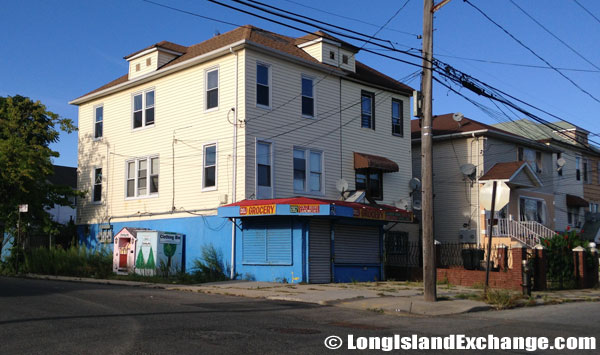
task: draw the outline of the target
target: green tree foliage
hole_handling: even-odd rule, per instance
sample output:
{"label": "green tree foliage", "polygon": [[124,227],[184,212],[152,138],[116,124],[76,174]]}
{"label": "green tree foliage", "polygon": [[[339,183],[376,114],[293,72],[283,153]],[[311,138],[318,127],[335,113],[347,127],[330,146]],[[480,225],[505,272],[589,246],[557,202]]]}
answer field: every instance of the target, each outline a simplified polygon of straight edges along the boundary
{"label": "green tree foliage", "polygon": [[[574,286],[575,279],[574,276],[574,259],[572,250],[577,247],[581,246],[588,250],[588,242],[581,239],[580,235],[574,231],[568,231],[561,234],[556,234],[551,238],[542,239],[541,242],[543,246],[547,248],[548,266],[548,278],[554,288],[570,288]],[[589,255],[590,253],[585,253]]]}
{"label": "green tree foliage", "polygon": [[45,209],[58,205],[68,206],[72,205],[73,197],[81,195],[68,186],[61,186],[53,185],[48,182],[48,177],[53,174],[52,158],[58,157],[59,153],[49,148],[50,143],[58,142],[60,131],[70,133],[76,130],[72,120],[60,117],[46,108],[41,102],[17,95],[0,98],[0,253],[4,243],[4,231],[14,235],[18,216],[18,204],[28,204],[28,213],[22,215],[22,221],[21,225],[39,229],[45,233],[58,232]]}

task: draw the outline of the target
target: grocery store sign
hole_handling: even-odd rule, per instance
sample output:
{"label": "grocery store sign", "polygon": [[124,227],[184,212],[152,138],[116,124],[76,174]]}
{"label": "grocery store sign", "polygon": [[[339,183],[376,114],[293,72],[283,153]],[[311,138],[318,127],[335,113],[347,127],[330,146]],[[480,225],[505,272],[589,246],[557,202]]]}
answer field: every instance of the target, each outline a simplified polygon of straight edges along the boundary
{"label": "grocery store sign", "polygon": [[255,215],[268,215],[275,214],[276,209],[276,205],[275,204],[272,204],[268,205],[246,206],[240,206],[239,213],[239,214],[244,216]]}

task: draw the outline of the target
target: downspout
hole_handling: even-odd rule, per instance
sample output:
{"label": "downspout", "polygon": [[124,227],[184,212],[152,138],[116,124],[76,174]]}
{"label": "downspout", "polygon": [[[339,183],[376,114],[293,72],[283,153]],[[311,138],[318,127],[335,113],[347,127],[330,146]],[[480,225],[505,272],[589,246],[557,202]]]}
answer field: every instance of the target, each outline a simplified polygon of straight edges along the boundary
{"label": "downspout", "polygon": [[[237,139],[238,117],[238,55],[230,46],[230,51],[235,57],[235,100],[234,113],[233,136],[233,166],[232,173],[233,177],[232,186],[232,203],[237,202],[236,194],[237,184]],[[234,217],[232,220],[231,245],[231,263],[230,278],[234,280],[235,274],[235,256],[236,234],[236,220]]]}

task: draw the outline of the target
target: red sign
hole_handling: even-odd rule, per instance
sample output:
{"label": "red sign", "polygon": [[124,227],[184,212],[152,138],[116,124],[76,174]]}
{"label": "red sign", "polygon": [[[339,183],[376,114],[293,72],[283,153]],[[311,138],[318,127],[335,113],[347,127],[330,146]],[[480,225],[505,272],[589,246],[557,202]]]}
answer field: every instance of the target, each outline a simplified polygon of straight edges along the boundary
{"label": "red sign", "polygon": [[290,205],[290,213],[313,213],[318,214],[320,211],[320,205],[316,204],[309,204],[305,205]]}
{"label": "red sign", "polygon": [[240,206],[239,214],[242,215],[266,215],[275,214],[276,207],[275,203],[271,205],[267,205],[247,206]]}

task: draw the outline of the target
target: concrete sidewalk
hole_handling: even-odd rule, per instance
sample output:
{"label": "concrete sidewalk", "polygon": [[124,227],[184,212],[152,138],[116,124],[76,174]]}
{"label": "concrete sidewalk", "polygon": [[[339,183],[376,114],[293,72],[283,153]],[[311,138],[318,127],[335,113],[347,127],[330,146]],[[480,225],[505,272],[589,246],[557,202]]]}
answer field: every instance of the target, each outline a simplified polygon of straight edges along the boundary
{"label": "concrete sidewalk", "polygon": [[140,287],[224,295],[310,303],[357,309],[368,310],[379,313],[403,315],[410,314],[433,316],[457,314],[492,309],[489,305],[480,301],[455,298],[461,294],[473,294],[480,290],[452,286],[448,287],[442,285],[438,286],[438,297],[440,301],[433,303],[423,301],[423,290],[421,284],[406,282],[374,282],[339,284],[288,284],[265,282],[244,281],[236,280],[196,285],[164,284],[118,280],[57,276],[29,274],[25,277],[40,279]]}
{"label": "concrete sidewalk", "polygon": [[[25,277],[41,279],[129,286],[224,295],[310,303],[365,310],[381,313],[401,315],[408,314],[430,316],[441,316],[494,309],[489,304],[473,299],[482,293],[480,289],[449,285],[437,285],[438,302],[432,303],[423,301],[423,289],[421,283],[387,281],[338,284],[289,284],[266,282],[245,281],[237,280],[193,285],[171,284],[162,284],[132,281],[41,275],[29,274]],[[530,306],[587,301],[600,301],[600,289],[574,290],[535,292],[530,300],[520,300],[520,306]]]}

